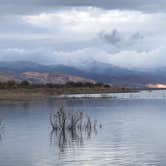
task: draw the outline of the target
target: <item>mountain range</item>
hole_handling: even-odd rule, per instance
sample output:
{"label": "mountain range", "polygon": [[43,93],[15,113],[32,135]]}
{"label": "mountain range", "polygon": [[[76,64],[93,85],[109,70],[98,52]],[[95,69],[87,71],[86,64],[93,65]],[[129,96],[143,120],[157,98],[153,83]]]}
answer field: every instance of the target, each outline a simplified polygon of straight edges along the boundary
{"label": "mountain range", "polygon": [[89,82],[93,83],[97,82],[101,82],[117,86],[136,87],[144,87],[150,84],[166,84],[166,70],[165,68],[153,70],[146,70],[142,71],[138,70],[134,70],[123,68],[113,65],[105,63],[94,61],[90,63],[83,65],[79,67],[74,67],[63,65],[48,65],[38,64],[33,62],[21,61],[17,61],[15,62],[0,62],[0,81],[17,80],[15,81],[27,80],[33,83],[56,83],[63,84],[70,81],[77,82]]}

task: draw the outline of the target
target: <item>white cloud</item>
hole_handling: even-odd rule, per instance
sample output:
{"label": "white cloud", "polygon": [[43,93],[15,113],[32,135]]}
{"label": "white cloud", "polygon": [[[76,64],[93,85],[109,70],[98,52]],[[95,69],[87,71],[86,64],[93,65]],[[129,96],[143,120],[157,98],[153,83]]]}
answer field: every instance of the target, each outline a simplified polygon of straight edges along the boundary
{"label": "white cloud", "polygon": [[[157,13],[146,13],[141,11],[121,10],[108,10],[92,7],[79,7],[65,8],[50,12],[44,12],[39,14],[19,16],[15,17],[16,21],[12,21],[12,25],[17,24],[16,28],[8,28],[8,32],[3,32],[0,28],[0,40],[19,41],[24,40],[24,45],[18,46],[13,44],[13,48],[21,48],[22,52],[12,50],[4,52],[0,52],[0,60],[5,59],[5,55],[9,59],[14,54],[17,60],[22,59],[48,63],[60,63],[72,65],[84,63],[91,60],[97,60],[103,62],[110,63],[124,67],[149,67],[166,66],[164,62],[166,59],[165,55],[166,49],[165,45],[166,41],[166,13],[159,12]],[[4,17],[3,24],[7,25]],[[8,17],[7,22],[10,23],[10,17]],[[7,50],[9,48],[3,48]],[[26,31],[22,30],[26,29]]]}
{"label": "white cloud", "polygon": [[[66,52],[58,52],[54,53],[54,54],[59,56],[56,56],[56,62],[61,64],[62,63],[68,65],[70,64],[76,66],[85,65],[85,64],[95,60],[100,62],[113,64],[121,67],[130,68],[138,68],[143,67],[144,69],[147,68],[165,67],[165,62],[166,58],[165,54],[166,50],[166,47],[161,47],[150,51],[144,51],[140,52],[136,51],[120,51],[116,53],[112,53],[96,48],[91,48],[79,50],[78,51],[65,53]],[[95,56],[92,55],[96,54],[95,55]]]}
{"label": "white cloud", "polygon": [[108,52],[99,48],[91,48],[81,49],[69,52],[52,50],[47,50],[47,52],[41,48],[40,49],[28,50],[21,49],[17,48],[9,48],[5,50],[3,49],[0,50],[0,61],[4,61],[2,60],[9,61],[14,60],[19,61],[17,60],[26,61],[34,61],[38,63],[49,64],[61,64],[79,67],[85,67],[86,64],[89,64],[94,61],[98,61],[100,62],[113,64],[121,67],[130,68],[148,68],[165,67],[165,63],[166,57],[165,58],[166,47],[160,47],[160,48],[149,51],[141,51],[141,52],[130,50],[123,51],[123,50],[116,53],[114,53]]}
{"label": "white cloud", "polygon": [[162,30],[166,24],[161,21],[162,20],[166,19],[166,14],[164,13],[145,13],[138,11],[134,11],[106,10],[101,9],[97,8],[89,7],[87,8],[75,8],[63,10],[55,11],[57,12],[47,13],[42,13],[38,15],[33,15],[23,16],[23,20],[28,23],[38,27],[42,27],[47,28],[53,32],[64,32],[73,34],[83,34],[87,36],[87,38],[90,33],[90,37],[102,31],[107,31],[109,32],[115,29],[118,29],[124,33],[134,32],[140,30],[147,33],[153,33],[151,32]]}
{"label": "white cloud", "polygon": [[147,68],[152,68],[161,67],[165,67],[165,63],[166,57],[165,55],[166,51],[166,47],[160,47],[162,48],[157,48],[150,51],[144,51],[140,52],[134,51],[122,51],[112,55],[106,59],[110,62],[119,66],[129,68],[142,68],[140,67]]}

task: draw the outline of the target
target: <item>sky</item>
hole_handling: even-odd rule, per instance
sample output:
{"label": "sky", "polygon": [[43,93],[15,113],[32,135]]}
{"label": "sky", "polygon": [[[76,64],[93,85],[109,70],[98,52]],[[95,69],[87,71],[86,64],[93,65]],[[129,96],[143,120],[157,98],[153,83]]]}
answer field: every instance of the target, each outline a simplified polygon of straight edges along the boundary
{"label": "sky", "polygon": [[151,68],[166,67],[166,14],[166,0],[81,0],[0,0],[0,61],[31,61],[44,64],[62,64],[79,67],[80,64],[88,64],[94,61],[98,61],[103,63],[107,63],[127,68],[136,68],[140,69],[145,68]]}

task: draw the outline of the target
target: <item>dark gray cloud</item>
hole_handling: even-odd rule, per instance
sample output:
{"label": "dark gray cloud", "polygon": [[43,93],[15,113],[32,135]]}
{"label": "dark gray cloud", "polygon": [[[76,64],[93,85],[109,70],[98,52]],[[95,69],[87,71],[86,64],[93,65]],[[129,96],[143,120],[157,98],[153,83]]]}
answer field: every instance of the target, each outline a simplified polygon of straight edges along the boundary
{"label": "dark gray cloud", "polygon": [[[129,43],[129,45],[133,44],[138,41],[139,43],[139,41],[144,39],[144,37],[140,32],[136,32],[132,34],[129,33],[128,36],[126,33],[126,36],[124,36],[121,34],[120,33],[118,30],[115,29],[110,32],[100,32],[98,36],[100,40],[101,40],[112,45],[117,46],[119,47],[122,43],[124,44],[125,42],[128,46]],[[126,48],[126,45],[125,46]]]}
{"label": "dark gray cloud", "polygon": [[141,40],[145,38],[143,37],[145,36],[141,35],[142,34],[138,32],[136,33],[131,36],[131,40]]}
{"label": "dark gray cloud", "polygon": [[115,0],[117,1],[113,0],[0,0],[0,12],[3,13],[23,13],[38,12],[44,10],[52,10],[58,7],[62,7],[83,6],[93,6],[102,8],[113,9],[119,9],[134,10],[153,11],[159,11],[163,10],[163,12],[166,8],[166,1],[164,0]]}
{"label": "dark gray cloud", "polygon": [[121,40],[121,38],[119,33],[116,29],[114,30],[110,33],[105,32],[101,32],[99,35],[99,37],[105,41],[114,45],[119,43]]}

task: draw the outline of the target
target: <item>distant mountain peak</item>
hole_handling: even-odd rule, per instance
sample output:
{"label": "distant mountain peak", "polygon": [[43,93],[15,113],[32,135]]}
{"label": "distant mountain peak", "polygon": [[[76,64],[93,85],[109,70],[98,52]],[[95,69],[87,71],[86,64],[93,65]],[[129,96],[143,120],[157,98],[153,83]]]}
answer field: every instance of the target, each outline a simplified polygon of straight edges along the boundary
{"label": "distant mountain peak", "polygon": [[[14,78],[18,80],[23,73],[30,73],[31,73],[31,77],[35,77],[35,72],[39,74],[42,78],[42,81],[44,75],[46,76],[45,83],[50,77],[46,77],[48,72],[51,77],[56,74],[61,74],[59,75],[66,77],[68,74],[68,78],[69,76],[78,77],[89,80],[94,80],[100,82],[109,83],[113,85],[135,87],[144,87],[148,84],[166,84],[166,69],[164,68],[156,70],[144,71],[131,70],[124,68],[119,67],[111,64],[95,61],[89,61],[86,63],[76,67],[63,65],[44,65],[29,61],[17,61],[9,62],[5,61],[7,62],[0,62],[0,80],[6,80]],[[36,78],[31,78],[33,82]],[[23,75],[27,77],[27,74]],[[43,75],[42,74],[42,73],[46,73]]]}

